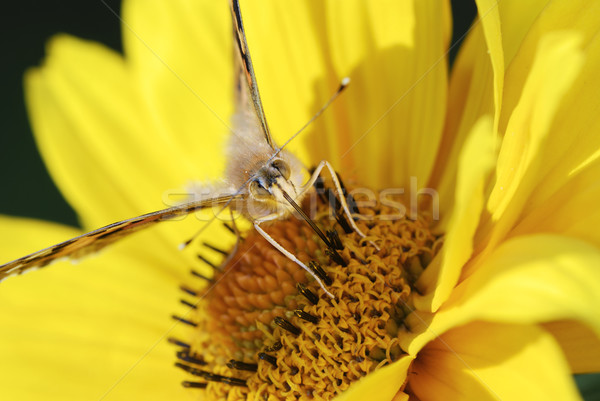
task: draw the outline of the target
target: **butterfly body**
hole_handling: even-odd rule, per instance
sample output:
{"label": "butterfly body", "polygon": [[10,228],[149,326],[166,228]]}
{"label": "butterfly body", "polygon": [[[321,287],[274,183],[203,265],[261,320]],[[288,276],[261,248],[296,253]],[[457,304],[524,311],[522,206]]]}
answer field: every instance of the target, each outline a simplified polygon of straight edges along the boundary
{"label": "butterfly body", "polygon": [[234,129],[229,141],[227,152],[227,163],[225,174],[228,186],[235,189],[243,188],[244,202],[236,202],[236,208],[252,221],[276,214],[282,217],[287,216],[293,209],[281,194],[282,189],[299,203],[304,195],[302,190],[306,175],[304,165],[291,153],[286,150],[282,150],[264,140],[264,135],[260,129],[254,116],[246,110],[234,115],[233,122]]}

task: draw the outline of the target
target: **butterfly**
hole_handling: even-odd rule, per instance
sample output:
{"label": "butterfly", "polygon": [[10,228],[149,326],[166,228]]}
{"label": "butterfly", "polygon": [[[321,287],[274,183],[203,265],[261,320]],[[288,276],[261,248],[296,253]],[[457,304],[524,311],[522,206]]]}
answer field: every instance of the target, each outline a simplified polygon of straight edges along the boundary
{"label": "butterfly", "polygon": [[[225,175],[227,187],[219,190],[220,195],[197,200],[111,224],[12,261],[0,266],[0,281],[8,277],[46,266],[58,260],[66,258],[74,260],[95,252],[123,238],[161,222],[175,219],[208,208],[218,208],[218,212],[230,208],[240,212],[253,223],[255,229],[270,243],[287,257],[305,269],[318,283],[328,296],[333,297],[316,274],[260,227],[262,223],[285,218],[295,211],[303,217],[330,248],[335,248],[331,242],[302,210],[299,204],[318,179],[323,169],[329,170],[343,210],[353,230],[364,238],[365,236],[356,225],[348,207],[341,184],[333,167],[326,161],[322,161],[313,171],[309,180],[302,183],[305,169],[300,161],[284,148],[302,129],[289,139],[282,147],[278,147],[273,140],[263,108],[247,42],[238,0],[230,0],[236,56],[236,103],[237,112],[233,118],[234,127],[228,150],[228,162]],[[346,78],[333,96],[305,127],[319,115],[349,83]]]}

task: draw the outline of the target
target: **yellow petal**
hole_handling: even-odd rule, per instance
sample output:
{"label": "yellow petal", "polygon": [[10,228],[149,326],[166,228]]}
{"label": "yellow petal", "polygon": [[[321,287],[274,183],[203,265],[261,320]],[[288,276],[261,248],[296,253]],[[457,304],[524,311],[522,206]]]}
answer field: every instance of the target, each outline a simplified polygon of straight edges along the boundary
{"label": "yellow petal", "polygon": [[[597,228],[600,224],[600,211],[597,206],[600,195],[600,161],[596,160],[591,164],[576,172],[569,174],[568,180],[557,190],[551,194],[541,189],[533,192],[524,208],[523,215],[510,233],[510,237],[537,233],[554,233],[579,238],[600,246],[600,233]],[[549,190],[555,186],[550,179],[545,178],[543,187]],[[558,173],[552,177],[558,179]]]}
{"label": "yellow petal", "polygon": [[[535,32],[547,30],[554,24],[564,24],[564,19],[568,19],[582,39],[582,49],[584,57],[584,64],[575,81],[571,83],[557,110],[549,133],[540,150],[537,171],[529,186],[534,188],[524,202],[520,224],[510,235],[516,235],[520,233],[548,231],[572,235],[600,244],[595,227],[598,219],[595,215],[596,185],[599,171],[600,140],[596,134],[600,129],[600,124],[594,116],[600,104],[599,90],[600,82],[595,72],[600,68],[600,39],[597,34],[600,29],[599,13],[588,7],[598,7],[596,3],[591,4],[578,2],[573,2],[558,8],[553,4],[544,14]],[[527,53],[520,53],[515,62],[520,61],[513,76],[518,77],[518,73],[528,59]],[[524,46],[529,50],[535,43],[525,42]],[[553,219],[542,219],[542,215],[552,215]],[[532,225],[539,222],[539,228]],[[558,208],[559,203],[563,204],[563,208]]]}
{"label": "yellow petal", "polygon": [[[78,213],[87,229],[96,228],[123,219],[171,206],[172,202],[166,195],[169,191],[180,190],[195,176],[184,159],[173,146],[153,129],[149,117],[132,85],[123,60],[115,53],[101,46],[65,36],[53,39],[49,46],[49,55],[43,68],[29,71],[26,77],[27,102],[33,126],[41,153],[55,181],[65,196]],[[145,236],[151,243],[144,244],[148,253],[182,259],[181,253],[176,251],[178,244],[184,241],[201,226],[191,218],[185,223],[164,223],[158,230],[160,236]],[[183,260],[191,261],[191,257],[185,255]]]}
{"label": "yellow petal", "polygon": [[[548,8],[555,6],[556,2],[549,0],[532,0],[527,2],[523,2],[518,0],[503,0],[497,3],[499,13],[503,56],[505,69],[509,68],[516,54],[519,50],[523,42],[532,32],[532,28],[542,13],[546,13]],[[503,93],[503,104],[505,101]],[[505,86],[505,90],[510,89]],[[486,24],[486,22],[481,23]]]}
{"label": "yellow petal", "polygon": [[493,74],[490,60],[486,50],[486,44],[480,24],[476,24],[463,44],[453,66],[449,85],[448,108],[442,141],[439,150],[431,180],[427,187],[435,188],[439,195],[441,221],[437,225],[438,229],[443,232],[447,231],[448,217],[454,208],[456,180],[459,159],[466,140],[476,123],[484,115],[492,116],[494,111],[493,98]]}
{"label": "yellow petal", "polygon": [[[502,115],[506,115],[506,92],[521,87],[510,82],[505,76],[505,71],[511,64],[515,55],[520,48],[525,38],[529,36],[533,25],[542,12],[547,12],[549,0],[534,0],[526,2],[515,0],[498,1],[492,0],[477,0],[479,20],[474,24],[482,26],[493,71],[494,97],[495,110],[494,128],[498,130]],[[530,56],[535,54],[535,49],[529,49]],[[505,127],[501,127],[501,133]]]}
{"label": "yellow petal", "polygon": [[558,321],[546,323],[542,326],[553,335],[560,345],[568,361],[573,373],[592,373],[600,371],[600,338],[591,330],[579,322],[575,321]]}
{"label": "yellow petal", "polygon": [[494,137],[490,119],[482,118],[480,122],[475,126],[463,150],[458,168],[458,178],[455,204],[450,220],[442,252],[424,272],[418,281],[419,293],[425,295],[414,298],[416,308],[420,310],[436,311],[447,298],[458,281],[463,266],[471,256],[473,249],[472,239],[475,233],[484,204],[484,188],[494,163]]}
{"label": "yellow petal", "polygon": [[[231,25],[228,5],[221,2],[207,1],[181,0],[149,3],[141,0],[129,0],[123,3],[123,25],[124,47],[133,82],[140,94],[139,102],[147,108],[145,117],[152,124],[157,137],[166,142],[176,151],[180,159],[176,165],[186,168],[189,175],[187,179],[213,179],[221,177],[224,165],[225,140],[229,137],[231,115],[233,111],[233,57]],[[146,135],[146,141],[154,139]]]}
{"label": "yellow petal", "polygon": [[587,47],[589,43],[594,41],[600,22],[599,5],[582,0],[561,0],[557,1],[539,0],[528,2],[520,2],[516,0],[499,2],[502,20],[504,45],[506,61],[506,82],[503,100],[503,108],[500,128],[501,132],[505,130],[508,122],[524,91],[524,86],[528,79],[528,74],[534,64],[537,57],[537,50],[546,36],[551,32],[569,31],[577,33],[583,49]]}
{"label": "yellow petal", "polygon": [[504,243],[485,259],[479,261],[479,266],[473,269],[474,273],[458,285],[446,303],[435,315],[419,312],[409,315],[407,323],[412,333],[404,339],[403,349],[409,349],[412,354],[437,335],[449,329],[471,321],[482,320],[506,323],[532,324],[564,320],[575,320],[588,326],[596,335],[600,335],[600,316],[594,306],[600,304],[600,281],[598,277],[597,267],[600,263],[600,254],[596,248],[576,239],[541,234],[512,239]]}
{"label": "yellow petal", "polygon": [[397,361],[368,375],[357,382],[339,396],[335,397],[335,401],[355,401],[364,400],[383,401],[402,400],[402,398],[396,399],[395,397],[406,380],[408,369],[413,358],[409,356],[404,356]]}
{"label": "yellow petal", "polygon": [[517,325],[495,324],[479,322],[453,329],[427,345],[419,354],[412,367],[409,382],[410,388],[420,400],[541,400],[546,399],[577,400],[579,397],[568,367],[559,347],[550,334],[534,325]]}
{"label": "yellow petal", "polygon": [[[583,1],[556,1],[547,6],[539,16],[521,44],[507,72],[506,80],[505,101],[500,129],[506,126],[507,148],[501,158],[500,176],[509,181],[510,187],[500,180],[493,194],[490,206],[497,220],[500,214],[505,213],[495,225],[494,242],[510,231],[519,216],[535,214],[549,204],[564,196],[564,192],[556,194],[567,186],[576,187],[583,181],[576,175],[597,159],[600,140],[594,133],[600,129],[598,121],[593,117],[600,102],[598,87],[600,83],[595,73],[600,65],[600,40],[597,34],[600,27],[600,5]],[[594,236],[586,223],[593,219],[573,221],[572,226],[580,225],[576,235],[586,239]],[[547,81],[538,83],[547,90],[561,89],[552,94],[531,96],[530,86],[540,79]],[[573,210],[568,207],[558,219],[564,221]],[[482,236],[489,235],[490,224],[482,230]],[[540,136],[531,136],[535,128],[538,132],[547,131]],[[587,202],[587,198],[573,201],[582,205]],[[574,184],[567,183],[575,177],[578,182]],[[522,134],[529,131],[531,139]],[[523,119],[529,115],[530,123]],[[542,51],[547,52],[545,57],[541,55]],[[527,113],[527,106],[533,109]],[[544,78],[545,70],[549,75]]]}
{"label": "yellow petal", "polygon": [[[467,135],[480,117],[487,114],[496,116],[494,106],[494,85],[500,88],[504,72],[499,70],[502,57],[505,65],[508,66],[536,18],[549,0],[534,0],[526,2],[511,0],[504,0],[498,4],[501,32],[497,32],[497,17],[492,3],[480,4],[484,17],[475,22],[460,50],[458,56],[453,65],[449,88],[449,102],[442,144],[439,152],[433,179],[429,186],[436,188],[440,195],[440,207],[442,215],[451,210],[454,198],[452,194],[454,190],[456,176],[457,160]],[[499,35],[502,41],[502,51],[499,51],[497,41]],[[489,55],[486,40],[492,45]],[[505,90],[510,90],[519,85],[511,85]],[[484,36],[483,25],[487,29]],[[492,60],[495,64],[492,71]]]}
{"label": "yellow petal", "polygon": [[541,153],[542,145],[549,136],[551,124],[555,116],[555,112],[569,86],[574,80],[581,67],[583,60],[579,47],[579,36],[572,32],[548,34],[540,44],[535,63],[532,67],[518,107],[514,110],[503,140],[498,159],[496,182],[489,199],[487,207],[490,212],[489,222],[481,231],[480,236],[488,235],[491,229],[491,238],[487,245],[490,250],[507,232],[518,218],[528,196],[533,190],[543,158]]}
{"label": "yellow petal", "polygon": [[160,141],[152,141],[152,132],[145,123],[144,116],[137,104],[138,99],[129,84],[124,64],[117,54],[99,45],[65,36],[53,38],[48,47],[49,54],[44,67],[29,71],[26,77],[26,92],[30,115],[37,141],[45,161],[55,181],[70,202],[89,225],[94,227],[162,206],[162,191],[180,184],[174,167],[166,162],[177,160]]}
{"label": "yellow petal", "polygon": [[[185,398],[179,382],[184,377],[173,368],[174,350],[165,343],[165,339],[173,325],[169,318],[177,296],[177,282],[157,273],[157,268],[142,257],[138,259],[115,250],[104,252],[100,257],[91,257],[74,266],[67,263],[59,263],[3,282],[0,300],[3,306],[0,316],[0,352],[3,361],[0,376],[3,398],[10,399],[76,400],[101,398],[118,400],[137,399],[157,400]],[[3,228],[0,239],[0,253],[12,257],[49,242],[57,242],[74,234],[73,230],[58,225],[27,220],[2,218],[0,222]]]}
{"label": "yellow petal", "polygon": [[490,0],[477,0],[478,13],[486,41],[494,74],[494,103],[495,107],[494,118],[494,131],[496,132],[498,124],[502,102],[502,97],[504,85],[504,67],[505,69],[504,53],[502,45],[502,36],[500,14],[498,7],[498,1]]}
{"label": "yellow petal", "polygon": [[333,151],[335,164],[349,172],[353,165],[360,170],[355,173],[356,178],[375,187],[396,186],[410,188],[410,177],[416,177],[418,186],[423,187],[428,182],[439,143],[445,110],[447,63],[445,55],[446,51],[447,6],[440,7],[438,2],[424,1],[378,2],[347,1],[326,3],[328,36],[330,40],[328,49],[336,76],[351,76],[352,85],[337,104],[345,110],[344,123],[337,132],[349,139],[339,140],[338,149]]}

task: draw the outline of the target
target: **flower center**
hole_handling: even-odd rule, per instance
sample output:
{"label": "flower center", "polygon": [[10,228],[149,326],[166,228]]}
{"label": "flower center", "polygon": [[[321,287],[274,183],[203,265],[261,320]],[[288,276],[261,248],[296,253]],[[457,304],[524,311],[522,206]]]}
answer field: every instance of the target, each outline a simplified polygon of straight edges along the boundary
{"label": "flower center", "polygon": [[[387,198],[388,202],[377,202],[373,207],[357,209],[363,217],[355,222],[367,237],[362,238],[352,231],[340,212],[336,218],[331,218],[331,207],[339,205],[329,190],[317,204],[314,220],[339,246],[339,250],[330,249],[305,222],[292,216],[264,227],[271,237],[316,272],[336,299],[329,298],[309,274],[277,250],[255,231],[248,233],[204,289],[183,288],[187,293],[196,297],[194,302],[185,301],[194,309],[187,317],[178,319],[194,327],[194,333],[188,342],[172,340],[179,348],[177,365],[195,377],[183,383],[187,387],[204,388],[206,399],[279,399],[309,397],[319,400],[329,400],[365,375],[398,359],[402,354],[398,339],[404,319],[412,308],[413,284],[438,250],[441,241],[430,232],[431,218],[423,212],[412,220],[398,212],[401,199]],[[358,195],[355,202],[365,201]]]}

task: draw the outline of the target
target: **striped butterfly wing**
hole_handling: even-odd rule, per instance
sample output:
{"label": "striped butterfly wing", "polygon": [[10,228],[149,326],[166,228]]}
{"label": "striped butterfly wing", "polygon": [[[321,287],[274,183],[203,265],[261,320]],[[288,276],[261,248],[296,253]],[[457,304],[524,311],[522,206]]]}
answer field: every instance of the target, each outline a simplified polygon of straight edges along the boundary
{"label": "striped butterfly wing", "polygon": [[0,282],[8,277],[46,266],[58,260],[67,258],[74,260],[95,252],[115,242],[136,232],[150,227],[160,222],[171,220],[181,216],[185,216],[196,211],[219,205],[223,208],[244,195],[226,195],[219,197],[197,201],[143,215],[114,223],[60,243],[25,256],[0,266]]}
{"label": "striped butterfly wing", "polygon": [[230,4],[233,24],[234,48],[235,74],[237,109],[238,113],[243,113],[252,114],[254,121],[246,121],[245,124],[253,124],[259,126],[262,133],[264,141],[269,145],[272,150],[276,149],[267,122],[260,96],[252,62],[249,50],[247,43],[238,0],[230,0]]}

